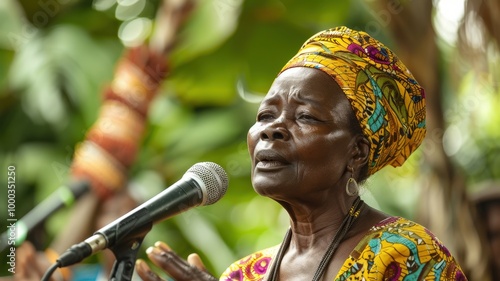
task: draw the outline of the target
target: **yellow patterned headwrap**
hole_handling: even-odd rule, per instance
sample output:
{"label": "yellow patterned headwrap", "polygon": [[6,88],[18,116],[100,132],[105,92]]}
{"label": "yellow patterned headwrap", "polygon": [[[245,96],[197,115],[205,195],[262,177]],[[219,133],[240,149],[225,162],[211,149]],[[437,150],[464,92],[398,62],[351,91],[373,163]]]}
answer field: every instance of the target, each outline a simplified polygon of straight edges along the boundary
{"label": "yellow patterned headwrap", "polygon": [[351,105],[365,135],[371,143],[368,170],[369,175],[374,173],[387,165],[401,166],[411,153],[416,150],[424,138],[426,132],[425,111],[425,96],[424,89],[419,85],[405,65],[399,60],[395,54],[380,42],[364,32],[352,30],[346,27],[338,27],[320,32],[313,36],[305,42],[298,52],[283,68],[280,73],[287,69],[294,67],[308,67],[318,69],[330,75],[339,85],[347,97]]}

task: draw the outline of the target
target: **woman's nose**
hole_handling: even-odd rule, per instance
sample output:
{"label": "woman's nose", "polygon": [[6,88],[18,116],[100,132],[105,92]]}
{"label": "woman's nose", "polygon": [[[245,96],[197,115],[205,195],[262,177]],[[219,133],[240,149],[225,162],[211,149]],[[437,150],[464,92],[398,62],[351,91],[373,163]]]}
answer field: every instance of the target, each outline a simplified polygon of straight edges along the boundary
{"label": "woman's nose", "polygon": [[271,141],[278,140],[282,140],[286,141],[290,138],[290,134],[284,123],[284,122],[281,118],[276,120],[274,121],[276,122],[271,123],[261,132],[260,137],[263,140],[267,140]]}

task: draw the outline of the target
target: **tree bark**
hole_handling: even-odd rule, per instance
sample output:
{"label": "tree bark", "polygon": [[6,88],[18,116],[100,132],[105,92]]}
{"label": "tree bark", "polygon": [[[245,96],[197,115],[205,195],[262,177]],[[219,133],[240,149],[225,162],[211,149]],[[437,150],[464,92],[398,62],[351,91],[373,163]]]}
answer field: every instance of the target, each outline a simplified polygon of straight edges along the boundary
{"label": "tree bark", "polygon": [[381,9],[378,14],[387,14],[387,11],[393,11],[389,21],[385,21],[390,34],[395,41],[397,48],[396,52],[401,60],[407,65],[426,92],[427,120],[427,135],[421,148],[424,160],[420,170],[421,181],[417,184],[421,190],[418,210],[415,220],[428,228],[442,240],[459,262],[470,280],[491,280],[487,266],[483,261],[485,243],[474,222],[475,213],[468,198],[464,176],[460,173],[447,156],[443,147],[442,137],[446,128],[442,100],[443,74],[440,70],[440,54],[436,41],[436,36],[432,23],[433,4],[431,0],[423,1],[378,0],[374,9]]}

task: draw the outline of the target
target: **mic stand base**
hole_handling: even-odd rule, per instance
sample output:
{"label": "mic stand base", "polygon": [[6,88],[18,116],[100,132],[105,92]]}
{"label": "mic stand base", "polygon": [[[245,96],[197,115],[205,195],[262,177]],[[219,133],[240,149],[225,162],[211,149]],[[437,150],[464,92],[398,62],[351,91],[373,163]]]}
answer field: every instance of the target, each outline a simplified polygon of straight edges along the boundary
{"label": "mic stand base", "polygon": [[130,239],[121,243],[119,243],[112,248],[111,249],[114,254],[116,258],[109,280],[114,281],[131,281],[133,274],[138,251],[140,250],[140,247],[146,234],[146,232],[144,235]]}

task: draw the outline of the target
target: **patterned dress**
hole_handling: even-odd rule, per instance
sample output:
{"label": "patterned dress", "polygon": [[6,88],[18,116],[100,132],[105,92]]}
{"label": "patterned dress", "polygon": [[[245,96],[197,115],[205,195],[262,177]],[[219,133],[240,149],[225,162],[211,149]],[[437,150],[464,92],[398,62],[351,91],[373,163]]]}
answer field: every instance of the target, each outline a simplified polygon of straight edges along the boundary
{"label": "patterned dress", "polygon": [[[355,248],[343,265],[334,280],[338,281],[351,280],[392,280],[467,280],[460,267],[448,250],[429,230],[416,223],[400,217],[389,217],[371,228],[366,235]],[[279,247],[279,245],[262,251],[257,252],[234,263],[222,274],[220,281],[255,281],[263,279]]]}

